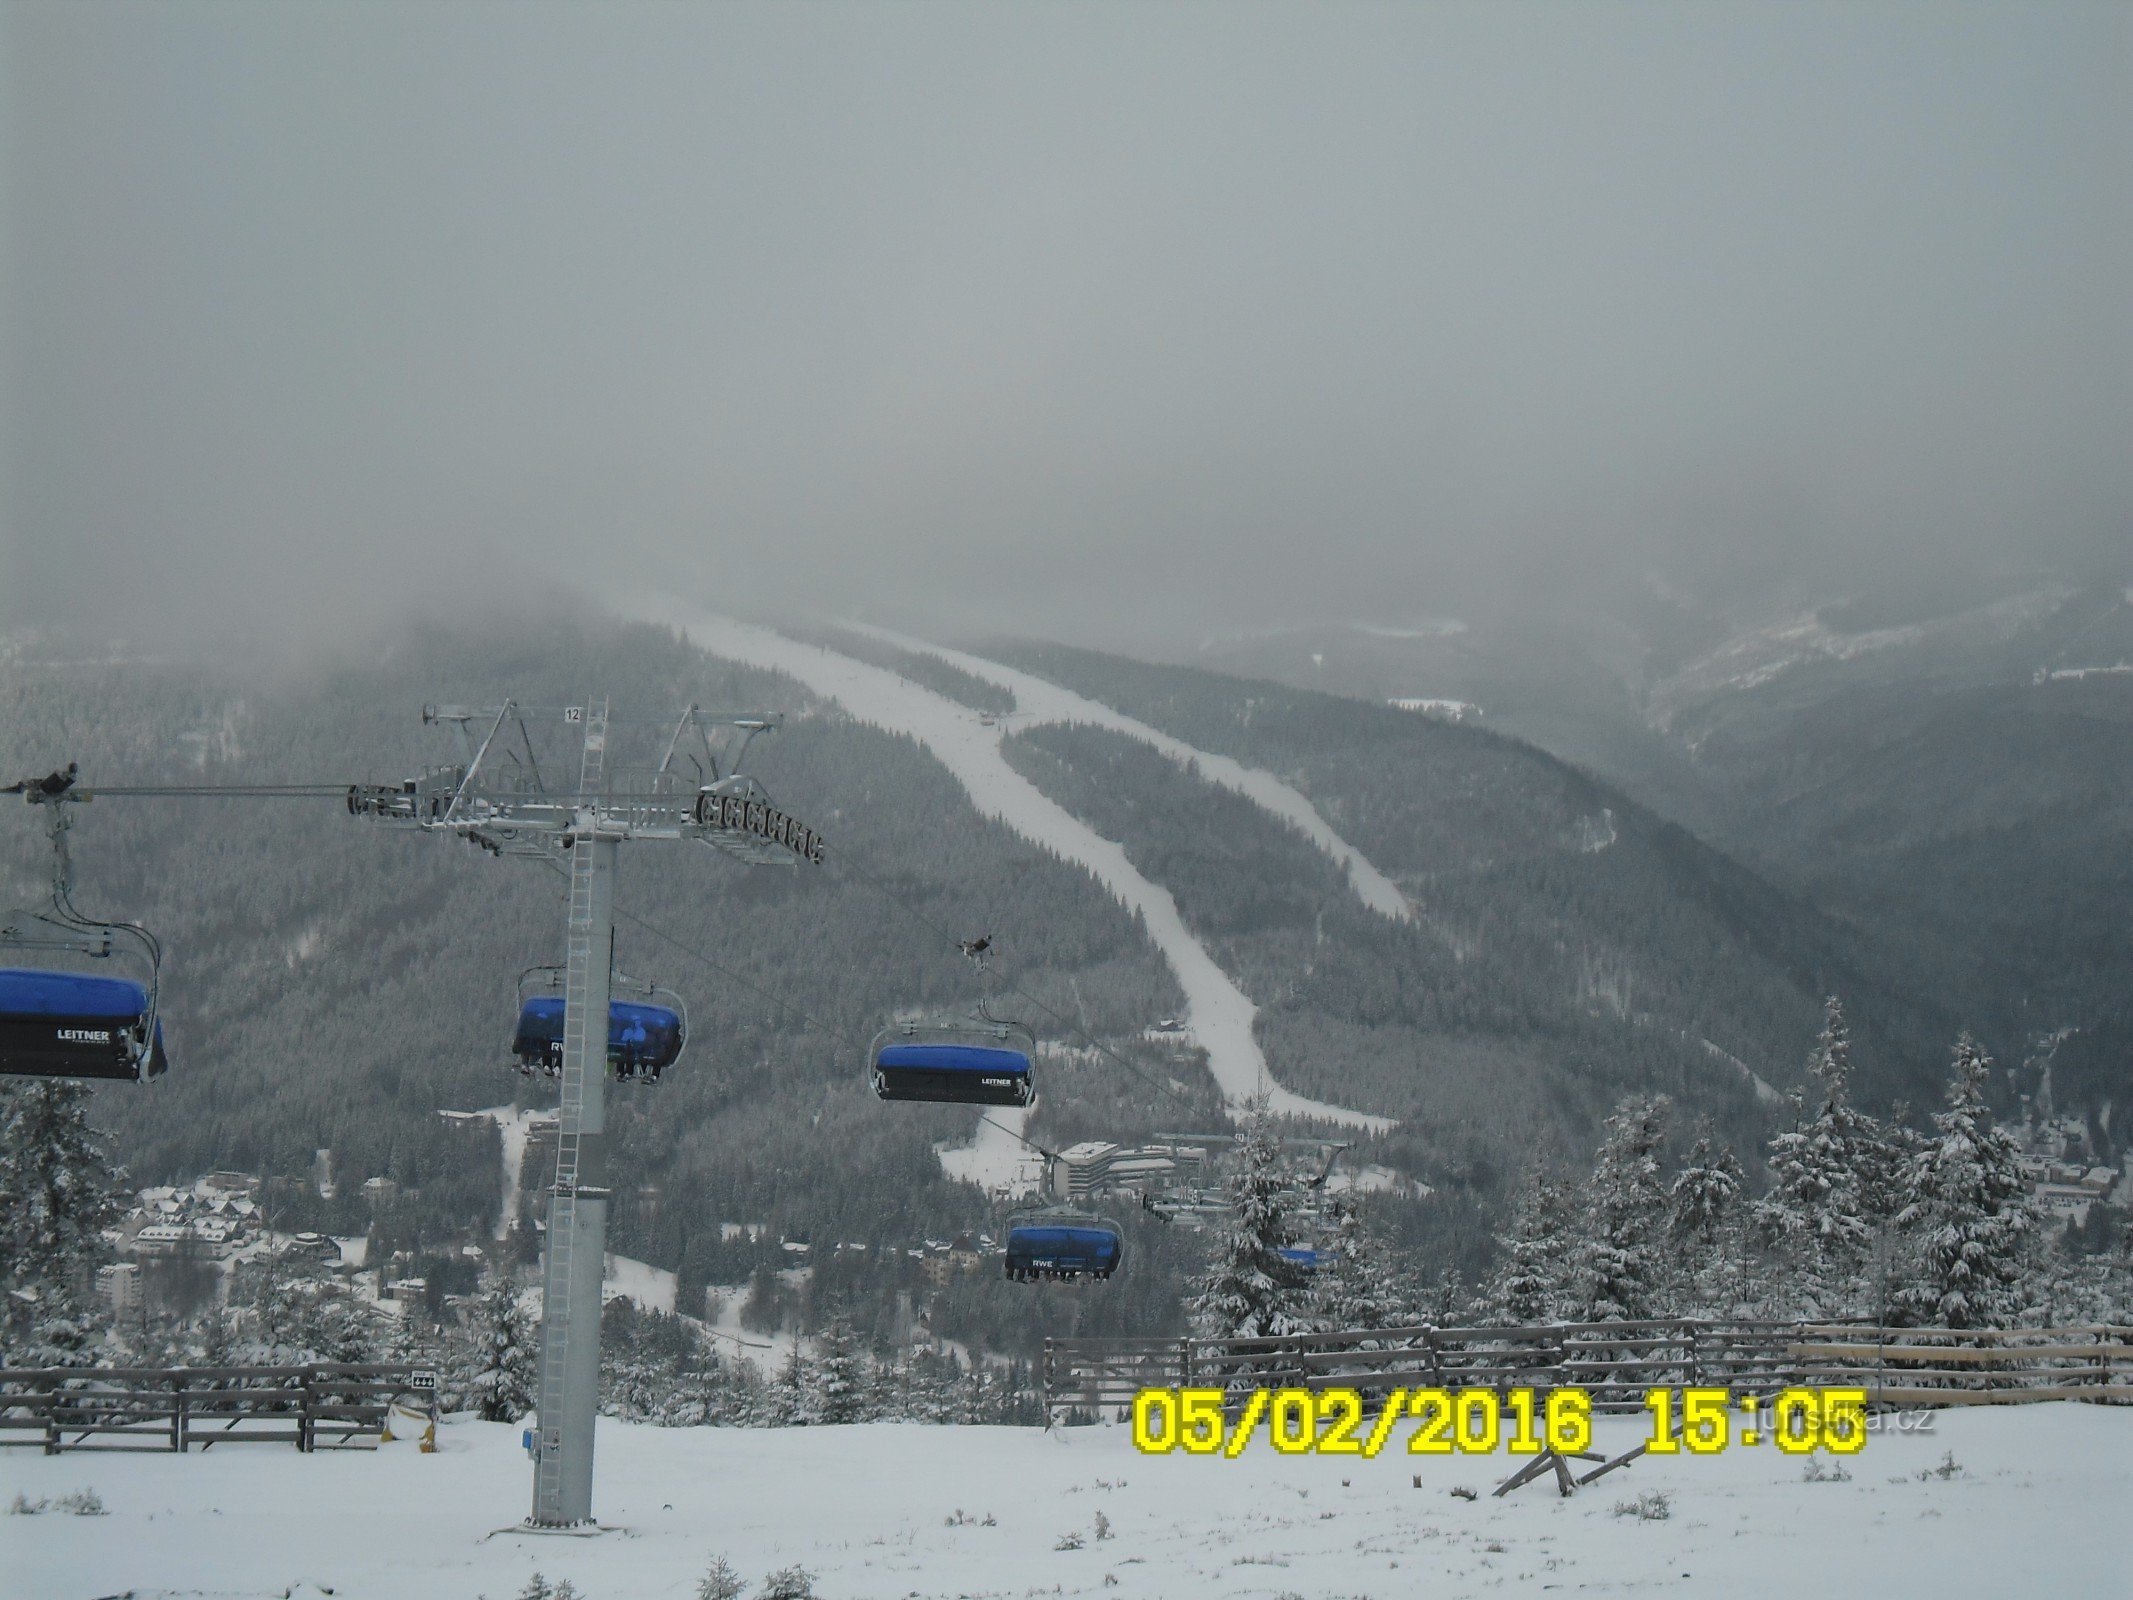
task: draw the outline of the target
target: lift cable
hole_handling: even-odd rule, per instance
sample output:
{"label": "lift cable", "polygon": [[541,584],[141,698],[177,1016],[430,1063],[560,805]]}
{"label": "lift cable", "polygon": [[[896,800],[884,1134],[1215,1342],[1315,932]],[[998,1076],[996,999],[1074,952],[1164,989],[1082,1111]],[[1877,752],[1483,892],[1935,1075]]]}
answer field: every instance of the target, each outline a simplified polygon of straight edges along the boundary
{"label": "lift cable", "polygon": [[[999,981],[1011,992],[1029,1002],[1148,1087],[1190,1111],[1201,1109],[1189,1097],[1144,1070],[1008,975],[1002,974]],[[963,941],[926,914],[905,903],[878,878],[858,864],[848,846],[832,845],[829,852],[843,867],[890,904],[941,938],[949,947],[963,954]]]}
{"label": "lift cable", "polygon": [[[350,793],[348,784],[172,784],[83,786],[78,797],[87,801],[97,796],[151,798],[343,799]],[[1010,992],[1029,1002],[1155,1092],[1188,1109],[1198,1109],[1190,1098],[1141,1068],[1012,977],[1003,975],[1001,981]],[[707,954],[621,907],[616,914],[769,1002],[790,1011],[833,1037],[852,1042],[850,1031],[826,1024],[794,1003],[722,966]],[[860,865],[848,847],[839,845],[835,852],[854,877],[940,938],[947,947],[960,949],[962,941],[932,918],[899,900],[878,877]],[[981,1119],[1052,1160],[1056,1154],[982,1114]],[[559,863],[549,862],[556,871],[564,872]]]}
{"label": "lift cable", "polygon": [[133,785],[129,786],[103,785],[82,788],[80,799],[89,800],[104,796],[127,797],[165,797],[346,799],[351,786],[344,784]]}
{"label": "lift cable", "polygon": [[[614,914],[742,988],[797,1017],[834,1039],[863,1054],[867,1047],[851,1029],[825,1021],[797,1003],[731,970],[706,952],[622,906],[615,905]],[[981,1112],[979,1120],[1008,1135],[1050,1162],[1058,1159],[1058,1153]],[[558,862],[544,863],[567,879],[567,872]]]}

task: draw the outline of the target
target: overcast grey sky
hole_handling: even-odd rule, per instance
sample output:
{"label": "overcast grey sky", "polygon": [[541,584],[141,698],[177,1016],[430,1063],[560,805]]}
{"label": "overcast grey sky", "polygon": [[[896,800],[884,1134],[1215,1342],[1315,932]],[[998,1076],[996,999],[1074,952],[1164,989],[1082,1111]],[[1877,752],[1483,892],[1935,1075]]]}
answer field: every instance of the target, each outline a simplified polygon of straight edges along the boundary
{"label": "overcast grey sky", "polygon": [[659,584],[738,604],[931,609],[1105,639],[1303,614],[1399,622],[1510,589],[1558,595],[1629,572],[1811,571],[1837,582],[1926,562],[2125,559],[2133,540],[2133,6],[1956,6],[484,6],[17,5],[0,12],[0,219],[5,219],[0,622],[69,616],[134,636],[223,630],[251,610],[303,629],[367,627],[400,611],[561,582],[615,594]]}

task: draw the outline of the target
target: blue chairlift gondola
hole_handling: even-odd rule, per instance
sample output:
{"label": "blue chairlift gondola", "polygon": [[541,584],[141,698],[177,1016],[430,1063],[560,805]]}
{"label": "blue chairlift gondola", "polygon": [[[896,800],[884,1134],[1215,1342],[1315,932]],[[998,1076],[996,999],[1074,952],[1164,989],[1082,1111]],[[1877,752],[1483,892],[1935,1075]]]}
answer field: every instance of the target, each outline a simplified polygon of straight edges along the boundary
{"label": "blue chairlift gondola", "polygon": [[870,1076],[876,1095],[883,1100],[1027,1107],[1036,1098],[1031,1066],[1035,1048],[1033,1035],[1017,1024],[981,1019],[949,1024],[901,1023],[884,1030],[874,1038],[870,1051]]}
{"label": "blue chairlift gondola", "polygon": [[[680,1057],[687,1040],[687,1011],[678,993],[648,985],[636,985],[617,975],[613,987],[635,989],[646,997],[643,1001],[610,998],[607,1049],[607,1062],[619,1081],[655,1082]],[[550,990],[560,987],[561,968],[542,967],[520,975],[517,1021],[511,1047],[522,1073],[556,1076],[561,1072],[566,1002],[561,992],[528,993],[528,980],[546,974]],[[662,995],[673,1004],[656,1003]]]}
{"label": "blue chairlift gondola", "polygon": [[160,1075],[168,1067],[160,1021],[155,1018],[149,988],[128,979],[49,970],[0,969],[0,1075],[135,1081]]}
{"label": "blue chairlift gondola", "polygon": [[145,981],[52,968],[0,969],[0,1076],[139,1081],[162,1074],[168,1066],[158,1014],[160,947],[153,934],[134,924],[98,921],[78,913],[71,901],[72,871],[66,840],[70,806],[88,797],[76,788],[72,765],[65,772],[11,786],[31,804],[43,806],[54,855],[52,890],[46,907],[0,915],[0,950],[100,959],[121,953],[135,963]]}
{"label": "blue chairlift gondola", "polygon": [[1333,1264],[1330,1252],[1311,1246],[1293,1246],[1281,1248],[1278,1252],[1283,1259],[1307,1272],[1316,1272]]}
{"label": "blue chairlift gondola", "polygon": [[1124,1240],[1119,1226],[1100,1216],[1061,1207],[1016,1213],[1009,1219],[1004,1272],[1013,1281],[1108,1279],[1124,1261]]}

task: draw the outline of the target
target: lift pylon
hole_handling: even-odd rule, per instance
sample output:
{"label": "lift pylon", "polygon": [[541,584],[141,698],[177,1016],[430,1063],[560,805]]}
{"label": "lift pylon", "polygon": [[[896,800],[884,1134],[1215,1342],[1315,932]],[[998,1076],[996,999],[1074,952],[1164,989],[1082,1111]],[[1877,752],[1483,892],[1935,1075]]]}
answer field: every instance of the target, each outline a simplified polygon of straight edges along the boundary
{"label": "lift pylon", "polygon": [[[823,843],[813,832],[770,804],[758,785],[732,768],[751,738],[779,727],[781,718],[758,713],[710,714],[693,705],[681,715],[657,769],[611,771],[606,758],[610,723],[606,702],[538,711],[508,703],[501,707],[428,707],[425,722],[451,725],[460,738],[461,764],[435,768],[397,787],[359,786],[347,794],[350,813],[425,831],[452,831],[498,855],[567,856],[569,881],[558,1160],[548,1215],[538,1387],[539,1421],[531,1528],[560,1529],[589,1524],[598,1390],[601,1299],[610,1180],[604,1118],[615,868],[619,844],[630,841],[695,839],[752,864],[820,863]],[[583,748],[575,790],[552,792],[541,777],[528,720],[583,725]],[[714,729],[738,733],[723,754],[713,745]],[[699,735],[703,760],[683,748],[691,731]],[[506,732],[515,730],[524,761],[512,749]]]}

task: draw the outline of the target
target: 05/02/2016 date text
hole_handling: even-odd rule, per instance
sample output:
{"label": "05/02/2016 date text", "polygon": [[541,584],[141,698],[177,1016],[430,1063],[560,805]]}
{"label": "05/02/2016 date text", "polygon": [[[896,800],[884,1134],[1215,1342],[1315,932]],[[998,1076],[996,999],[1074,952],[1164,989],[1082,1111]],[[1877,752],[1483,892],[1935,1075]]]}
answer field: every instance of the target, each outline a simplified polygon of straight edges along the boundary
{"label": "05/02/2016 date text", "polygon": [[[1410,1455],[1490,1454],[1535,1455],[1548,1448],[1570,1455],[1590,1449],[1593,1403],[1587,1390],[1565,1387],[1551,1390],[1400,1388],[1369,1402],[1355,1389],[1254,1389],[1233,1405],[1219,1388],[1148,1388],[1137,1392],[1132,1410],[1134,1446],[1145,1454],[1189,1453],[1235,1460],[1257,1438],[1281,1453],[1376,1457],[1386,1449],[1403,1422],[1411,1423],[1403,1450]],[[1724,1388],[1647,1389],[1648,1454],[1714,1454],[1734,1445],[1805,1454],[1820,1448],[1841,1455],[1860,1451],[1867,1437],[1865,1389],[1795,1387],[1771,1396],[1736,1396]]]}

